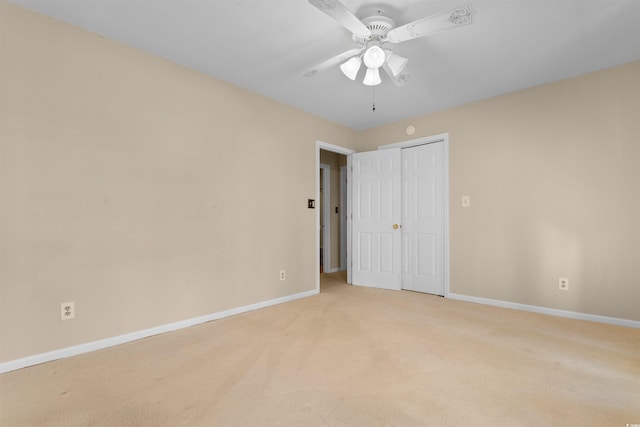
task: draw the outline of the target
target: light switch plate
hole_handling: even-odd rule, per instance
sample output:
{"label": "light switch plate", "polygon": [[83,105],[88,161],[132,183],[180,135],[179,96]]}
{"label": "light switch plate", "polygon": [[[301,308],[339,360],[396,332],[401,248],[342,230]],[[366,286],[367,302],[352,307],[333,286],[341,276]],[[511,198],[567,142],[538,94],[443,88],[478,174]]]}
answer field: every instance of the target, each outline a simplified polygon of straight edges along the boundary
{"label": "light switch plate", "polygon": [[462,196],[461,201],[461,206],[465,208],[471,207],[470,206],[470,196]]}

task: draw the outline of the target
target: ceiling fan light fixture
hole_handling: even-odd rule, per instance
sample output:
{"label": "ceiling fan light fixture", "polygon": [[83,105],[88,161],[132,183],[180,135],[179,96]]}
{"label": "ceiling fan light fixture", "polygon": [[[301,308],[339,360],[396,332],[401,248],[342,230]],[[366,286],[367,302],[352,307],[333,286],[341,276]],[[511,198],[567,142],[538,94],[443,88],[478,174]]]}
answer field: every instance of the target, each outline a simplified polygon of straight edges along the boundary
{"label": "ceiling fan light fixture", "polygon": [[390,51],[386,51],[387,55],[387,65],[391,71],[394,77],[397,77],[402,71],[408,63],[408,59],[401,56]]}
{"label": "ceiling fan light fixture", "polygon": [[342,64],[340,67],[344,75],[351,80],[355,80],[362,63],[362,61],[359,56],[354,56]]}
{"label": "ceiling fan light fixture", "polygon": [[365,77],[363,81],[363,84],[369,86],[375,86],[380,84],[381,80],[378,68],[368,68]]}
{"label": "ceiling fan light fixture", "polygon": [[380,46],[380,42],[372,42],[364,53],[363,58],[365,65],[370,69],[377,69],[381,67],[385,63],[386,57],[385,52]]}

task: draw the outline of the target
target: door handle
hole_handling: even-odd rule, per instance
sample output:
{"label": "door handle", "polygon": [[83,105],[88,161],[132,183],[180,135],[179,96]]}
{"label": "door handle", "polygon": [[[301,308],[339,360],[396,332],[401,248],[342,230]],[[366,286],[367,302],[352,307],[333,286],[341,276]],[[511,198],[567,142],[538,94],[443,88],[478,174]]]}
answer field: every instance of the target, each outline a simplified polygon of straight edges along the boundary
{"label": "door handle", "polygon": [[400,226],[398,224],[394,224],[393,227],[394,230],[399,228]]}

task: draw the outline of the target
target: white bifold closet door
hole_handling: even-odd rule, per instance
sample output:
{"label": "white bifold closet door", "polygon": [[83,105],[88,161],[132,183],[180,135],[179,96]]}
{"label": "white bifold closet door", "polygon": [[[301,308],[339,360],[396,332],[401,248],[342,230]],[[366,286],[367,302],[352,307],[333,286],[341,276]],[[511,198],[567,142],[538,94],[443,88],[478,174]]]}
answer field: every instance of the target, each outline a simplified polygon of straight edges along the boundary
{"label": "white bifold closet door", "polygon": [[445,224],[444,170],[443,143],[433,143],[402,149],[402,289],[417,291],[444,296],[445,290],[445,234],[444,230]]}
{"label": "white bifold closet door", "polygon": [[352,154],[352,263],[352,284],[397,290],[404,289],[442,295],[445,291],[444,150],[443,143],[434,143],[407,148],[393,148]]}
{"label": "white bifold closet door", "polygon": [[352,212],[353,216],[352,227],[352,284],[358,285],[401,290],[401,231],[400,227],[401,213],[401,150],[397,148],[352,154]]}

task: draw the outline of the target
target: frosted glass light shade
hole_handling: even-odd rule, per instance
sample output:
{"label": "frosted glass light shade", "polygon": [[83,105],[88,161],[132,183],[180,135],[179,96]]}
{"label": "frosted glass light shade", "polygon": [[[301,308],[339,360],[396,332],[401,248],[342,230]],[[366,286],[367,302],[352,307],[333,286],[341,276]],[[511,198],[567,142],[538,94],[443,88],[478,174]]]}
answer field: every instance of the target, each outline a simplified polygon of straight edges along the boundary
{"label": "frosted glass light shade", "polygon": [[396,54],[392,53],[391,51],[387,51],[387,65],[391,71],[394,77],[397,77],[402,71],[407,64],[408,63],[408,59]]}
{"label": "frosted glass light shade", "polygon": [[368,68],[364,79],[363,82],[364,85],[371,86],[379,85],[381,82],[381,80],[378,68]]}
{"label": "frosted glass light shade", "polygon": [[377,69],[383,65],[386,59],[385,51],[377,44],[373,44],[366,50],[363,56],[363,59],[366,66],[371,69]]}
{"label": "frosted glass light shade", "polygon": [[356,56],[354,56],[347,61],[343,63],[340,67],[344,75],[350,79],[354,81],[360,68],[362,62],[360,58]]}

